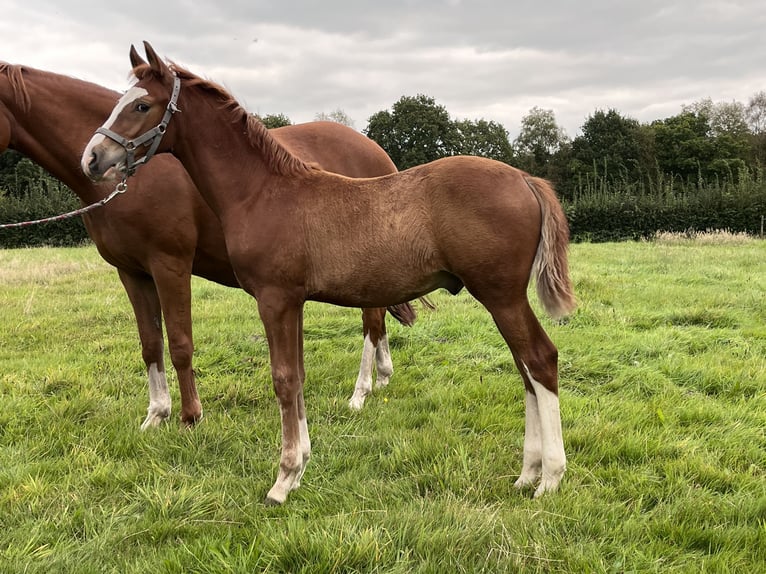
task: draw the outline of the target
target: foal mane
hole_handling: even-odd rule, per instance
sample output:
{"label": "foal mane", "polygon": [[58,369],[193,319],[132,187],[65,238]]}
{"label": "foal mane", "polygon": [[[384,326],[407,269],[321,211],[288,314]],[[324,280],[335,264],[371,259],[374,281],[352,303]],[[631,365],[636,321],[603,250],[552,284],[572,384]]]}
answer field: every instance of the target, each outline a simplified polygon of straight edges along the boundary
{"label": "foal mane", "polygon": [[[231,94],[218,84],[200,77],[171,61],[170,68],[184,83],[184,87],[198,89],[210,95],[219,101],[221,109],[230,112],[232,123],[240,123],[244,126],[250,145],[255,149],[260,152],[270,170],[278,175],[297,175],[313,170],[315,166],[306,162],[294,155],[271,135],[269,131],[257,117],[247,112]],[[159,79],[159,74],[152,69],[148,64],[142,64],[133,69],[133,73],[139,80],[149,76],[153,76]]]}
{"label": "foal mane", "polygon": [[6,74],[7,76],[17,103],[21,107],[24,112],[29,112],[31,105],[31,100],[23,76],[25,68],[19,65],[15,65],[0,61],[0,74]]}

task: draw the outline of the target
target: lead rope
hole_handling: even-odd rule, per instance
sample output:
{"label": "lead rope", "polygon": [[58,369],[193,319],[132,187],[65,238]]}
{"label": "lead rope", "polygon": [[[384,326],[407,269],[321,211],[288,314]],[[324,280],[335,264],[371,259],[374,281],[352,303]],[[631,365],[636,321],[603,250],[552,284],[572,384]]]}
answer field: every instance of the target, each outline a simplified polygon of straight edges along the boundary
{"label": "lead rope", "polygon": [[114,190],[108,196],[97,202],[76,210],[66,213],[42,219],[22,222],[4,224],[0,224],[0,229],[5,229],[16,228],[58,221],[78,216],[105,205],[118,195],[125,193],[127,190],[127,181],[124,177],[116,186]]}

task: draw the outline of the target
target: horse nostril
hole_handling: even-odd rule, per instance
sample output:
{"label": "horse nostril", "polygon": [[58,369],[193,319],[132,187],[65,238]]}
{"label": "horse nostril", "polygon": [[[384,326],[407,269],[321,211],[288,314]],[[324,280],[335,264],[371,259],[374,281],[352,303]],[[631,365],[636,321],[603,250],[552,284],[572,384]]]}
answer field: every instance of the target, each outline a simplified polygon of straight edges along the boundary
{"label": "horse nostril", "polygon": [[90,163],[89,161],[88,167],[91,172],[95,172],[96,169],[98,164],[98,156],[97,154],[94,150],[91,154],[90,159]]}

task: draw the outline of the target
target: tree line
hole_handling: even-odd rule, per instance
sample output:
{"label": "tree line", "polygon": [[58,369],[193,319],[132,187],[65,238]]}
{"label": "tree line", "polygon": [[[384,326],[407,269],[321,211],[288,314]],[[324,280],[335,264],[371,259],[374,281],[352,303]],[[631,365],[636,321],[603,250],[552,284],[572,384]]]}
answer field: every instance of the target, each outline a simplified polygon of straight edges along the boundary
{"label": "tree line", "polygon": [[573,198],[578,192],[587,191],[596,183],[647,192],[659,191],[670,182],[693,186],[714,181],[737,181],[742,171],[760,169],[766,159],[766,91],[752,97],[747,105],[737,102],[715,102],[705,99],[683,107],[678,115],[643,124],[613,109],[594,111],[584,122],[578,135],[572,140],[557,123],[553,110],[534,108],[522,118],[518,136],[511,141],[505,127],[493,121],[452,119],[445,108],[427,96],[403,97],[388,110],[378,112],[371,117],[364,133],[379,143],[389,154],[399,170],[449,155],[469,154],[486,156],[514,165],[534,175],[552,179],[562,197]]}
{"label": "tree line", "polygon": [[[570,138],[558,124],[553,110],[533,108],[522,118],[518,135],[512,140],[504,125],[483,119],[456,119],[432,97],[421,94],[401,97],[390,109],[373,113],[362,132],[382,146],[400,170],[451,155],[467,154],[493,158],[553,181],[566,210],[575,239],[610,240],[645,237],[657,231],[703,230],[711,228],[758,233],[761,218],[766,212],[766,188],[762,172],[766,157],[766,91],[754,94],[747,103],[700,100],[685,106],[675,116],[642,123],[613,109],[596,110],[586,118],[575,138]],[[25,157],[10,150],[0,155],[0,222],[17,221],[55,214],[44,210],[72,210],[80,205],[72,193]],[[51,228],[13,232],[0,231],[0,246],[42,243],[64,244],[87,237],[79,220],[61,225],[60,239],[51,238]],[[335,121],[354,127],[354,123],[340,108],[332,112],[317,114],[316,119]],[[269,129],[291,124],[289,116],[271,113],[260,118]]]}

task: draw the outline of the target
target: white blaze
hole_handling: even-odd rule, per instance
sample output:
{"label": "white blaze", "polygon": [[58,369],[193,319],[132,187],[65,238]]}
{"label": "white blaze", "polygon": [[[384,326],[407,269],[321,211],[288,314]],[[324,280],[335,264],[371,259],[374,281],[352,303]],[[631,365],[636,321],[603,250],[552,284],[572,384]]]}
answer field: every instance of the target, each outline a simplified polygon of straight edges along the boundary
{"label": "white blaze", "polygon": [[[149,94],[145,89],[136,87],[130,87],[120,99],[111,114],[102,127],[110,129],[122,111],[128,106],[136,100]],[[93,148],[104,141],[105,136],[101,134],[95,134],[88,143],[82,156],[81,167],[85,173],[89,173],[88,166]]]}

